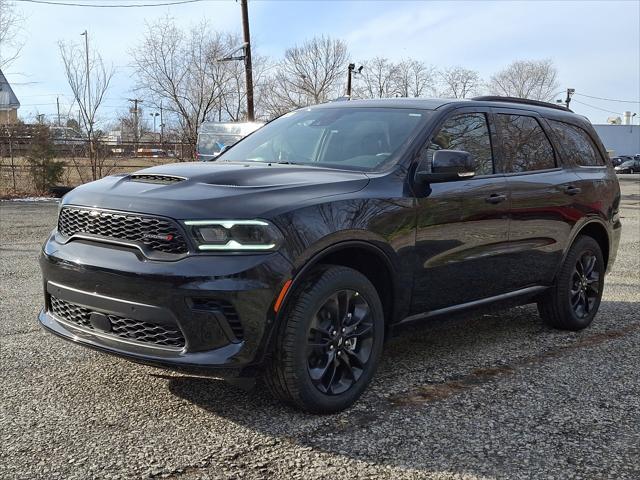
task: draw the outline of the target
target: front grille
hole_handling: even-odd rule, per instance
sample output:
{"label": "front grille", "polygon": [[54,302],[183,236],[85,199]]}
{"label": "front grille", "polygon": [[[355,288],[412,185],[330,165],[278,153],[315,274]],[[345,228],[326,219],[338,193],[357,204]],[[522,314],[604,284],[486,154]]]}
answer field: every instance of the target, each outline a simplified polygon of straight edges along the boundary
{"label": "front grille", "polygon": [[151,250],[173,254],[183,254],[188,252],[188,247],[184,237],[178,228],[171,220],[129,213],[104,211],[73,207],[62,207],[58,221],[58,229],[61,234],[68,236],[81,233],[90,234],[113,239],[129,241],[144,245]]}
{"label": "front grille", "polygon": [[236,339],[241,342],[244,338],[244,331],[240,320],[236,310],[230,302],[223,300],[204,298],[199,298],[192,298],[192,302],[194,310],[209,311],[217,310],[221,312],[224,316],[228,324]]}
{"label": "front grille", "polygon": [[180,349],[185,346],[185,339],[180,331],[156,324],[136,320],[111,314],[106,314],[111,327],[111,331],[105,332],[96,330],[91,323],[90,318],[92,310],[51,296],[50,300],[52,313],[58,318],[86,330],[90,330],[127,340],[160,346]]}
{"label": "front grille", "polygon": [[170,184],[179,182],[185,179],[181,177],[172,176],[168,175],[162,175],[154,174],[156,175],[148,174],[133,174],[129,176],[129,180],[138,182],[158,184]]}

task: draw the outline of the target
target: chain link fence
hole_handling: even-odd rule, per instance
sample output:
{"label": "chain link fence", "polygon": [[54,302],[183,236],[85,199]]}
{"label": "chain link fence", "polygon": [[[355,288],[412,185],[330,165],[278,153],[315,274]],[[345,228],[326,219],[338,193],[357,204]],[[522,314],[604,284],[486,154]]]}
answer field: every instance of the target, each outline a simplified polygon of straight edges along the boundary
{"label": "chain link fence", "polygon": [[13,128],[0,129],[0,198],[7,198],[31,195],[45,195],[58,194],[76,186],[111,174],[132,172],[147,167],[169,163],[193,160],[194,146],[189,143],[173,141],[120,141],[98,140],[93,142],[93,153],[89,141],[83,138],[49,138],[44,148],[51,164],[60,164],[60,167],[55,165],[56,170],[61,170],[61,174],[56,174],[57,182],[44,188],[39,179],[39,169],[46,168],[37,158],[43,148],[35,148],[37,141],[37,126],[20,125]]}

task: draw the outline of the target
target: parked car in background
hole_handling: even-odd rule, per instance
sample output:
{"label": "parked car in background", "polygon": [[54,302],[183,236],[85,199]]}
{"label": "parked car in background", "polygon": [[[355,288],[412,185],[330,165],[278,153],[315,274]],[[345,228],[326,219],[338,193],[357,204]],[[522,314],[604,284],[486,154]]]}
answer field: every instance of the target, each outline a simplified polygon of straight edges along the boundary
{"label": "parked car in background", "polygon": [[640,160],[631,159],[633,160],[627,160],[615,167],[615,172],[619,174],[627,174],[640,173]]}
{"label": "parked car in background", "polygon": [[619,165],[625,161],[625,159],[621,157],[617,156],[618,157],[612,157],[610,160],[612,165],[615,167]]}
{"label": "parked car in background", "polygon": [[474,100],[397,99],[336,102],[297,110],[274,120],[219,156],[216,162],[165,165],[109,177],[74,188],[61,202],[57,226],[44,244],[40,259],[44,289],[44,306],[38,320],[48,330],[64,339],[141,363],[217,376],[262,377],[276,397],[308,412],[333,413],[353,404],[371,381],[381,358],[384,340],[401,325],[483,309],[537,303],[540,316],[551,327],[581,331],[593,322],[600,304],[605,278],[615,259],[621,231],[619,182],[591,123],[561,106],[528,100],[479,96]]}
{"label": "parked car in background", "polygon": [[135,155],[137,157],[159,158],[167,157],[167,153],[164,149],[158,148],[138,148]]}
{"label": "parked car in background", "polygon": [[264,123],[256,122],[247,122],[243,123],[227,122],[205,122],[200,127],[198,135],[196,153],[198,161],[209,161],[213,160],[225,150],[249,134],[261,127]]}

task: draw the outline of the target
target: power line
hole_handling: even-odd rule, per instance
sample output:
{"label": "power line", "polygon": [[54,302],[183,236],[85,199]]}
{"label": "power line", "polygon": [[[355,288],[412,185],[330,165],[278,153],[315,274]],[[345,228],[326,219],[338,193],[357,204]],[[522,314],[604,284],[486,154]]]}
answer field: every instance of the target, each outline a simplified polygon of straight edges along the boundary
{"label": "power line", "polygon": [[592,108],[606,112],[611,113],[618,115],[623,115],[622,113],[609,110],[605,109],[592,105],[573,99],[573,101],[579,104]]}
{"label": "power line", "polygon": [[81,3],[59,2],[52,0],[14,0],[18,2],[40,4],[60,6],[80,7],[97,8],[133,8],[154,7],[158,7],[193,3],[197,3],[210,0],[171,0],[166,2],[160,3],[132,4],[93,4]]}
{"label": "power line", "polygon": [[577,93],[576,91],[575,95],[577,95],[600,100],[615,102],[626,103],[640,104],[640,101],[623,100],[617,99],[604,98],[602,97],[593,96],[585,94]]}

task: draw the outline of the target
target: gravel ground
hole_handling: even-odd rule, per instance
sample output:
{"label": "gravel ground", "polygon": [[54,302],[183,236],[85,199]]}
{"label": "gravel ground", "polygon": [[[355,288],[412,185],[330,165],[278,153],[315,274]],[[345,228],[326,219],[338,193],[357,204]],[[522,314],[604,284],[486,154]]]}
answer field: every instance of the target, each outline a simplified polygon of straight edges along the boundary
{"label": "gravel ground", "polygon": [[0,237],[2,243],[0,268],[2,407],[0,411],[0,478],[50,479],[121,478],[225,479],[238,478],[375,478],[482,479],[486,478],[567,479],[640,479],[640,176],[623,176],[623,237],[614,271],[608,276],[601,311],[592,327],[580,333],[558,332],[543,326],[533,305],[454,322],[441,322],[413,328],[388,343],[377,379],[355,408],[334,416],[307,416],[277,404],[260,388],[248,393],[216,380],[189,377],[141,366],[75,346],[39,330],[35,319],[41,304],[42,286],[36,260],[40,245],[55,221],[57,204],[2,202]]}

